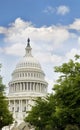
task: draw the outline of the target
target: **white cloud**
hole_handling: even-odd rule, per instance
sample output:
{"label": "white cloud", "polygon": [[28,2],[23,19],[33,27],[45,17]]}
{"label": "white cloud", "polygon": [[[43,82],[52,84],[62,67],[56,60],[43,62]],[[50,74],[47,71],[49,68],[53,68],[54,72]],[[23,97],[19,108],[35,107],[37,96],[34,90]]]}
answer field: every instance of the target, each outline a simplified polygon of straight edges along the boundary
{"label": "white cloud", "polygon": [[80,50],[75,48],[72,48],[70,52],[66,53],[66,57],[69,61],[69,59],[74,59],[74,57],[77,53],[78,54],[80,55]]}
{"label": "white cloud", "polygon": [[47,81],[49,85],[48,88],[48,92],[51,93],[52,91],[53,86],[54,84],[53,80],[46,78],[46,82]]}
{"label": "white cloud", "polygon": [[[63,43],[69,39],[71,34],[69,33],[67,29],[61,26],[51,26],[47,27],[45,26],[38,28],[31,24],[33,23],[29,22],[23,20],[19,18],[17,18],[14,22],[9,25],[10,26],[6,28],[2,27],[3,28],[5,28],[0,32],[4,33],[5,36],[4,40],[6,43],[5,53],[10,54],[18,55],[20,54],[21,56],[21,48],[27,44],[27,38],[30,37],[31,39],[31,43],[33,47],[34,45],[35,50],[42,51],[51,51],[56,49],[60,47]],[[4,31],[5,30],[7,31]]]}
{"label": "white cloud", "polygon": [[79,31],[80,31],[80,19],[75,19],[75,21],[71,24],[70,24],[69,28],[72,29]]}
{"label": "white cloud", "polygon": [[24,50],[25,46],[23,44],[19,43],[18,44],[14,44],[11,46],[7,46],[9,47],[4,48],[4,52],[7,54],[19,56],[23,56],[24,54]]}
{"label": "white cloud", "polygon": [[68,6],[65,5],[61,5],[57,7],[47,6],[49,7],[45,8],[43,12],[47,14],[55,14],[53,13],[57,14],[64,15],[70,12],[70,10]]}
{"label": "white cloud", "polygon": [[[62,61],[62,57],[54,54],[51,54],[51,52],[47,52],[43,51],[45,52],[37,52],[35,56],[36,57],[38,58],[36,59],[41,59],[42,64],[43,63],[50,64],[57,64],[61,62]],[[43,57],[43,58],[42,59],[42,57]],[[55,61],[56,61],[56,62],[55,63]]]}
{"label": "white cloud", "polygon": [[70,12],[70,10],[68,6],[62,5],[56,8],[57,12],[57,14],[64,15]]}
{"label": "white cloud", "polygon": [[0,34],[5,34],[7,31],[8,30],[4,27],[0,27]]}

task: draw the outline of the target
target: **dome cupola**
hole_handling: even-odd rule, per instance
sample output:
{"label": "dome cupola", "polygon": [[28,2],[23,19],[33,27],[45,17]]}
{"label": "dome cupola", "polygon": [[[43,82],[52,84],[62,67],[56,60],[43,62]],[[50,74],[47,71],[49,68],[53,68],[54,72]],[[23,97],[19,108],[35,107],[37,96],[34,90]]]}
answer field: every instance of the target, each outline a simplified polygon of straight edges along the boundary
{"label": "dome cupola", "polygon": [[32,49],[30,45],[30,39],[28,37],[27,44],[27,45],[25,49],[26,51],[26,55],[24,56],[32,56],[31,51]]}

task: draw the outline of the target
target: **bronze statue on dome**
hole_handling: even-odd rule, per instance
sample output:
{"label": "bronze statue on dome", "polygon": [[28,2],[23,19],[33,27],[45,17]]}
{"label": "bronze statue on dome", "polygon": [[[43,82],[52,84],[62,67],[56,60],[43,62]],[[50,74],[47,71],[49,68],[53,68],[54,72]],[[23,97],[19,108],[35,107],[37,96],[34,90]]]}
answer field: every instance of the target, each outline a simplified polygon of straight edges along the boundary
{"label": "bronze statue on dome", "polygon": [[30,38],[28,38],[27,41],[27,47],[30,47]]}

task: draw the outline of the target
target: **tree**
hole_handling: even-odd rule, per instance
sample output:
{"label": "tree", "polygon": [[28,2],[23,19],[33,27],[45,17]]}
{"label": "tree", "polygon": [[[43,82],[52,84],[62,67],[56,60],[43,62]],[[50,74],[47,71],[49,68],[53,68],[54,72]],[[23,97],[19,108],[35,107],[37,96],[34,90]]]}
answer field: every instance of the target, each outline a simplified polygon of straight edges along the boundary
{"label": "tree", "polygon": [[71,60],[67,63],[65,63],[61,66],[57,67],[55,67],[55,72],[57,72],[61,73],[61,75],[57,81],[57,83],[54,87],[55,93],[56,103],[57,101],[56,108],[57,108],[56,111],[56,115],[59,120],[59,124],[61,124],[63,130],[64,129],[65,129],[68,124],[73,125],[77,125],[75,126],[80,127],[80,63],[76,61],[79,57],[78,54],[75,61]]}
{"label": "tree", "polygon": [[60,75],[53,88],[54,92],[54,94],[51,94],[49,95],[45,98],[40,98],[35,101],[35,106],[32,107],[32,109],[29,114],[28,117],[24,118],[26,119],[24,120],[29,122],[37,128],[40,128],[42,130],[71,130],[69,129],[75,130],[73,129],[77,130],[80,129],[80,64],[78,60],[79,60],[80,56],[78,55],[76,55],[75,58],[75,60],[69,60],[69,62],[68,63],[64,63],[60,66],[54,68],[55,72],[60,73]]}
{"label": "tree", "polygon": [[4,96],[4,93],[5,85],[3,85],[1,75],[0,77],[0,130],[1,130],[2,127],[9,125],[13,122],[13,118],[11,113],[10,112],[8,108],[8,101],[6,100],[6,96]]}
{"label": "tree", "polygon": [[53,99],[53,94],[52,94],[50,95],[49,95],[45,98],[37,98],[35,101],[35,106],[32,106],[32,109],[29,113],[28,117],[25,118],[25,121],[30,123],[30,124],[35,126],[37,129],[42,130],[46,130],[44,129],[49,130],[53,130],[52,126],[56,125],[54,123],[53,125],[52,117],[53,119],[52,113],[53,113],[55,109],[54,106],[55,108],[55,103]]}

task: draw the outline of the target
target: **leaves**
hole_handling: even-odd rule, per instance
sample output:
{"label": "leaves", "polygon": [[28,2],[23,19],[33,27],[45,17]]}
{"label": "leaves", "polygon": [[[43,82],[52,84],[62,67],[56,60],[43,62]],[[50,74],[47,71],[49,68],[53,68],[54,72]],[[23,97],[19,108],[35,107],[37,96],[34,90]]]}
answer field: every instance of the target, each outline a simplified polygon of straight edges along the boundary
{"label": "leaves", "polygon": [[80,63],[76,60],[79,60],[80,56],[78,55],[75,56],[76,59],[74,61],[70,59],[68,63],[65,63],[58,67],[55,67],[55,72],[60,73],[60,75],[54,86],[53,91],[54,89],[54,94],[52,94],[48,95],[45,99],[40,98],[35,101],[35,106],[32,107],[32,109],[29,114],[28,117],[26,117],[25,121],[27,121],[34,125],[37,128],[41,128],[43,130],[49,129],[52,130],[68,130],[70,128],[73,130],[73,127],[76,130],[80,127]]}
{"label": "leaves", "polygon": [[10,112],[8,108],[8,102],[5,96],[4,97],[4,93],[5,85],[2,84],[2,79],[0,75],[0,129],[4,126],[11,124],[13,122],[13,118],[11,113]]}

